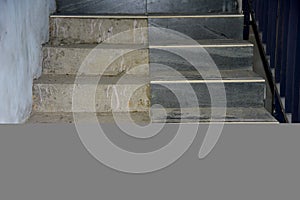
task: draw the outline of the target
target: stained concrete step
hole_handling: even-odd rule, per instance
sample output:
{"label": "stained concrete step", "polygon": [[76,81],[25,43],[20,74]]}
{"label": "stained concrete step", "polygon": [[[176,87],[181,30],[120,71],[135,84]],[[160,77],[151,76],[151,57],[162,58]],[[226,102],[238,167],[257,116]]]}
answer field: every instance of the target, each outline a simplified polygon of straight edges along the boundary
{"label": "stained concrete step", "polygon": [[141,112],[149,110],[150,100],[150,90],[149,81],[147,76],[126,75],[113,77],[107,76],[103,76],[100,80],[99,76],[81,76],[76,79],[76,75],[43,75],[42,77],[34,82],[33,91],[33,111],[36,112],[110,112],[114,111],[117,112]]}
{"label": "stained concrete step", "polygon": [[[147,125],[150,121],[150,116],[149,111],[145,112],[141,112],[121,113],[103,113],[81,112],[74,113],[68,112],[33,112],[31,116],[28,120],[27,123],[31,124],[38,123],[75,123],[75,122],[92,124],[97,123],[106,123],[110,124],[115,122],[114,116],[117,116],[118,121],[122,123],[128,123],[132,122],[136,123],[140,125]],[[75,114],[76,119],[75,121],[74,116]],[[131,118],[130,120],[128,117],[129,115]]]}
{"label": "stained concrete step", "polygon": [[151,108],[151,116],[152,122],[160,123],[164,122],[169,123],[183,123],[214,122],[237,123],[256,123],[261,124],[265,123],[276,124],[279,122],[264,108],[240,107],[214,108],[210,108],[204,107],[205,108],[187,108],[181,109],[173,108],[167,109]]}
{"label": "stained concrete step", "polygon": [[134,14],[157,13],[162,13],[201,14],[208,14],[231,13],[238,13],[238,6],[235,0],[172,0],[106,0],[92,0],[88,1],[84,0],[57,0],[58,13],[65,14]]}
{"label": "stained concrete step", "polygon": [[[215,123],[223,122],[226,124],[233,123],[252,124],[279,124],[264,108],[227,108],[225,113],[223,108],[198,108],[199,113],[194,112],[196,109],[183,109],[181,112],[177,109],[167,109],[166,112],[161,109],[152,109],[151,114],[148,112],[141,112],[129,113],[131,118],[134,123],[141,125],[146,125],[152,121],[154,123],[160,123],[164,122],[169,123],[206,123],[217,122]],[[114,123],[115,121],[112,113],[81,113],[59,112],[52,112],[48,113],[42,112],[33,112],[27,123],[31,124],[38,123],[74,123],[74,113],[76,116],[76,122],[85,123]],[[132,121],[128,119],[128,113],[114,113],[114,115],[117,115],[117,119],[122,123],[132,123]],[[168,113],[167,115],[164,113]]]}
{"label": "stained concrete step", "polygon": [[[162,29],[161,32],[165,32],[165,35],[169,34],[172,39],[176,34],[181,35],[183,34],[195,40],[214,39],[230,39],[243,40],[243,33],[244,15],[198,15],[190,16],[184,15],[186,16],[169,16],[165,17],[163,16],[149,17],[149,41],[150,45],[161,37],[162,34],[158,34],[157,27],[158,29]],[[151,29],[153,26],[155,29]],[[172,30],[170,31],[164,29],[166,29]]]}
{"label": "stained concrete step", "polygon": [[56,0],[57,4],[57,12],[61,14],[80,14],[84,15],[89,14],[142,14],[146,13],[146,0],[88,0],[90,1],[82,0]]}
{"label": "stained concrete step", "polygon": [[151,74],[151,102],[153,106],[157,104],[167,108],[179,108],[208,107],[226,107],[224,106],[233,107],[264,107],[265,91],[265,80],[260,77],[252,71],[232,71],[221,71],[219,76],[214,72],[208,72],[201,75],[194,72],[182,72],[179,74],[175,74],[175,72],[160,72],[156,74],[154,73]]}
{"label": "stained concrete step", "polygon": [[205,70],[209,70],[215,68],[218,70],[233,70],[237,69],[244,70],[252,70],[253,66],[253,44],[246,41],[230,40],[203,40],[193,41],[186,39],[178,40],[171,40],[163,37],[161,40],[154,41],[150,46],[150,64],[155,63],[151,65],[151,71],[157,71],[164,70],[163,65],[170,67],[178,71],[192,71],[196,70],[200,71]]}
{"label": "stained concrete step", "polygon": [[78,16],[54,15],[50,17],[50,43],[55,45],[60,44],[77,44],[81,43],[98,44],[102,42],[112,43],[139,44],[144,44],[148,42],[148,33],[146,28],[147,26],[147,19],[143,16]]}
{"label": "stained concrete step", "polygon": [[118,75],[122,73],[139,74],[145,75],[149,74],[149,52],[148,47],[144,45],[126,44],[86,44],[62,45],[44,45],[43,50],[43,74],[75,74],[98,75]]}

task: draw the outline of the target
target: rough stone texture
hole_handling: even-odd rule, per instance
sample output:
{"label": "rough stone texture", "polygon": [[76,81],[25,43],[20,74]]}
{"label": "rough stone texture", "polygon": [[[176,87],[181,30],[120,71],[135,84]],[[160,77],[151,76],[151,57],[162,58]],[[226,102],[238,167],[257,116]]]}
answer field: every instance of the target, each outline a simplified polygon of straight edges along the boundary
{"label": "rough stone texture", "polygon": [[[27,123],[31,124],[32,123],[74,123],[74,113],[76,116],[76,122],[83,123],[91,124],[92,123],[113,123],[116,121],[115,120],[112,113],[81,113],[59,112],[53,112],[49,113],[45,112],[35,112],[27,122]],[[141,125],[147,125],[150,121],[150,119],[149,112],[134,112],[132,113],[114,113],[114,115],[117,115],[118,122],[124,123],[128,123],[132,122],[131,119],[128,119],[128,114],[129,114],[133,121],[138,124]],[[95,115],[97,116],[96,121],[95,119]]]}
{"label": "rough stone texture", "polygon": [[[128,112],[149,111],[150,102],[149,98],[150,94],[149,83],[147,77],[137,77],[133,75],[127,75],[124,80],[117,84],[120,77],[102,77],[97,85],[97,77],[83,77],[75,82],[75,76],[55,75],[44,75],[34,83],[33,92],[33,98],[34,102],[33,109],[36,112],[95,112]],[[95,99],[89,97],[94,93],[93,88],[95,87],[96,82],[96,88]],[[73,91],[74,87],[77,86],[79,94]],[[71,105],[75,102],[76,107],[73,110]],[[74,95],[78,97],[77,99],[73,99]]]}
{"label": "rough stone texture", "polygon": [[117,43],[143,44],[147,43],[148,39],[147,29],[141,29],[147,27],[147,19],[132,19],[94,18],[73,18],[55,17],[55,16],[50,19],[50,32],[51,40],[52,44],[75,44],[82,43],[97,44],[102,42]]}
{"label": "rough stone texture", "polygon": [[4,0],[0,0],[0,64],[1,68],[0,73],[0,123],[22,123],[29,117],[32,103],[32,79],[39,76],[41,73],[41,45],[48,40],[49,13],[55,10],[55,0]]}
{"label": "rough stone texture", "polygon": [[[151,109],[151,118],[153,122],[160,123],[164,122],[171,123],[198,122],[202,123],[209,122],[223,122],[228,123],[232,122],[253,123],[257,123],[261,124],[266,123],[274,123],[274,124],[278,123],[272,116],[270,113],[263,108],[256,108],[246,107],[248,108],[240,107],[233,108],[227,108],[224,116],[224,108],[186,108],[181,110],[176,108],[170,109]],[[212,114],[212,109],[214,109],[214,114]]]}
{"label": "rough stone texture", "polygon": [[[243,40],[243,29],[244,17],[245,16],[241,15],[237,17],[229,17],[231,16],[224,17],[223,16],[217,17],[211,17],[189,18],[157,18],[149,19],[149,27],[155,27],[159,28],[160,27],[173,30],[179,32],[178,34],[184,34],[190,37],[195,40],[216,39],[230,39]],[[149,41],[150,45],[157,40],[155,33],[151,28],[149,31]]]}
{"label": "rough stone texture", "polygon": [[[82,44],[78,45],[52,46],[46,45],[43,49],[43,53],[44,57],[43,62],[43,74],[75,74],[79,73],[99,75],[97,74],[106,75],[118,75],[124,72],[146,75],[149,74],[149,65],[148,50],[143,46],[138,46],[124,45],[107,45],[103,44],[97,45],[87,45]],[[78,70],[83,65],[85,69]]]}
{"label": "rough stone texture", "polygon": [[[207,41],[199,41],[199,46],[189,46],[178,42],[174,44],[169,46],[166,44],[164,45],[168,47],[159,46],[159,48],[155,48],[154,44],[150,50],[150,63],[157,63],[168,66],[178,71],[185,71],[199,69],[197,70],[211,69],[211,63],[206,61],[211,58],[213,63],[214,62],[218,70],[235,70],[239,69],[248,70],[252,70],[253,62],[253,45],[241,41],[213,40],[209,40]],[[180,56],[170,51],[170,50],[179,49],[181,50],[177,52],[183,52],[190,55],[193,54],[197,54],[194,59],[188,61]],[[163,70],[161,66],[155,65],[151,65],[151,71]],[[197,64],[194,67],[193,64]],[[176,45],[177,47],[173,47]]]}
{"label": "rough stone texture", "polygon": [[234,13],[238,13],[239,9],[238,10],[239,6],[236,0],[224,0],[226,1],[220,0],[147,0],[148,4],[147,5],[148,9],[148,13],[155,13],[160,14],[158,13],[171,14],[207,14]]}

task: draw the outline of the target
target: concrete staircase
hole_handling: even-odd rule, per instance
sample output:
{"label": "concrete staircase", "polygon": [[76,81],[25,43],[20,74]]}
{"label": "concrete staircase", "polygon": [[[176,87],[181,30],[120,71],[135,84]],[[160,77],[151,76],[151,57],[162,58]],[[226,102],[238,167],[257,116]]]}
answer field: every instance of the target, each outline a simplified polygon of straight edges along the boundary
{"label": "concrete staircase", "polygon": [[243,25],[243,15],[239,14],[236,0],[157,0],[137,0],[131,1],[112,0],[88,1],[78,0],[74,1],[58,0],[58,14],[50,17],[50,42],[43,47],[43,75],[33,83],[33,111],[29,123],[45,123],[52,122],[73,123],[72,112],[80,113],[85,120],[89,121],[88,113],[96,113],[101,122],[112,122],[112,111],[122,117],[128,111],[137,122],[168,122],[172,123],[187,122],[220,122],[224,121],[228,123],[278,123],[264,108],[265,96],[265,81],[252,71],[253,45],[246,41],[242,41]]}

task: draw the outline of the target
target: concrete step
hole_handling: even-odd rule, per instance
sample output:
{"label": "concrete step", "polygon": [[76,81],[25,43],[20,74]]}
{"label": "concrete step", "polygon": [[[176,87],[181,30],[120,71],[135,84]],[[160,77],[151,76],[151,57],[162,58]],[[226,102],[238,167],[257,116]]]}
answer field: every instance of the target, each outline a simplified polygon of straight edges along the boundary
{"label": "concrete step", "polygon": [[[54,15],[50,17],[50,43],[55,45],[62,44],[77,44],[81,43],[98,44],[102,42],[113,43],[147,44],[148,40],[148,32],[147,27],[149,26],[149,31],[150,45],[159,38],[162,36],[157,34],[155,28],[165,28],[179,32],[174,34],[184,34],[196,40],[211,39],[234,39],[241,40],[243,35],[243,15],[191,15],[169,16],[120,16],[116,15],[112,16],[78,16]],[[168,35],[168,31],[163,29],[164,35]],[[229,27],[236,27],[233,29],[227,28]]]}
{"label": "concrete step", "polygon": [[[158,32],[154,29],[151,29],[151,27],[159,28],[163,28],[162,32],[163,30],[167,34],[169,33],[171,38],[173,34],[182,35],[183,34],[195,40],[216,39],[230,39],[243,40],[243,33],[244,15],[199,15],[189,16],[185,16],[158,16],[149,18],[149,41],[150,45],[162,36],[156,33]],[[164,30],[165,29],[169,29],[173,31]]]}
{"label": "concrete step", "polygon": [[36,112],[110,112],[114,111],[117,112],[139,112],[148,111],[150,103],[150,89],[148,76],[125,75],[112,77],[108,76],[103,76],[100,80],[100,76],[81,76],[76,79],[76,75],[43,75],[42,77],[34,82],[33,91],[33,111]]}
{"label": "concrete step", "polygon": [[203,74],[201,75],[194,72],[182,72],[176,75],[172,72],[166,72],[164,73],[160,72],[156,74],[154,73],[151,74],[151,102],[153,106],[157,104],[167,108],[173,108],[212,107],[226,107],[224,106],[233,107],[263,107],[265,98],[265,80],[260,77],[252,71],[221,71],[219,77],[215,72]]}
{"label": "concrete step", "polygon": [[[33,112],[31,116],[28,120],[27,123],[31,124],[38,123],[75,123],[74,116],[75,114],[76,118],[76,122],[92,124],[95,123],[107,123],[109,124],[114,123],[114,116],[116,116],[119,121],[119,122],[124,123],[124,122],[128,123],[132,122],[131,118],[135,124],[136,123],[140,125],[147,125],[150,121],[150,116],[149,111],[147,112],[142,112],[120,113],[102,113],[82,112],[78,112],[74,113],[68,112]],[[128,115],[130,115],[131,119],[128,119]]]}
{"label": "concrete step", "polygon": [[148,0],[147,3],[147,12],[149,13],[160,14],[209,14],[232,13],[238,13],[239,11],[239,6],[236,0],[224,0],[226,1],[220,0]]}
{"label": "concrete step", "polygon": [[146,0],[88,0],[90,1],[84,0],[56,0],[57,4],[57,12],[61,14],[75,14],[79,15],[80,14],[84,15],[89,14],[142,14],[146,13]]}
{"label": "concrete step", "polygon": [[137,16],[65,16],[54,15],[50,17],[50,43],[55,45],[62,44],[77,44],[81,43],[98,44],[102,42],[113,43],[145,44],[148,40],[148,34],[146,29],[141,29],[147,27],[147,20],[145,17]]}
{"label": "concrete step", "polygon": [[155,109],[151,108],[151,118],[153,122],[160,123],[164,122],[169,123],[183,123],[214,122],[237,123],[256,123],[261,124],[265,123],[276,124],[278,123],[276,119],[264,108],[238,107],[216,108],[212,108],[203,107],[199,108],[185,108],[180,110],[176,108],[164,109],[155,108]]}
{"label": "concrete step", "polygon": [[253,44],[245,41],[229,40],[200,40],[196,41],[184,40],[169,40],[166,38],[162,38],[162,40],[156,40],[150,47],[150,64],[155,63],[151,65],[151,71],[157,71],[164,70],[162,65],[170,67],[178,71],[192,71],[197,69],[199,71],[213,69],[213,65],[218,70],[252,70],[253,66]]}
{"label": "concrete step", "polygon": [[[167,109],[166,112],[161,109],[152,109],[151,114],[151,118],[149,112],[141,112],[129,113],[131,118],[134,123],[141,125],[146,125],[152,121],[154,123],[160,123],[164,122],[171,123],[209,123],[214,122],[218,123],[223,122],[226,124],[236,123],[249,124],[279,124],[264,108],[245,108],[226,108],[226,112],[221,108],[198,108],[199,112],[195,114],[195,109],[184,109],[180,111],[177,109]],[[109,124],[114,123],[114,118],[112,113],[82,113],[60,112],[52,112],[48,113],[44,112],[33,112],[27,123],[31,124],[38,123],[74,123],[74,113],[79,123],[107,123]],[[128,120],[128,113],[114,113],[114,115],[117,115],[119,122],[124,123],[132,123],[132,121]],[[212,114],[212,109],[214,110],[213,115]],[[168,113],[167,115],[164,113]]]}
{"label": "concrete step", "polygon": [[157,13],[165,13],[198,14],[208,14],[231,13],[238,13],[238,6],[235,0],[184,0],[186,1],[180,0],[120,0],[92,0],[88,1],[84,0],[57,0],[58,13],[65,14],[134,14]]}
{"label": "concrete step", "polygon": [[145,75],[149,74],[149,52],[148,47],[144,45],[124,44],[103,44],[98,45],[94,44],[56,45],[45,45],[43,48],[43,74],[75,74],[98,75],[118,75],[122,73],[139,74]]}

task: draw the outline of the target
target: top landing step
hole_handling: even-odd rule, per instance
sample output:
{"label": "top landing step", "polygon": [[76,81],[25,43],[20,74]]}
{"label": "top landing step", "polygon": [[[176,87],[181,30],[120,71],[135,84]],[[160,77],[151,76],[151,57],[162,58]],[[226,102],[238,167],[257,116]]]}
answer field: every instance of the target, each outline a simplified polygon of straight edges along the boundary
{"label": "top landing step", "polygon": [[155,14],[159,13],[162,14],[202,14],[239,13],[241,9],[242,5],[239,5],[238,0],[57,0],[57,12],[61,14],[80,14],[84,15],[91,14],[146,14],[144,13]]}

